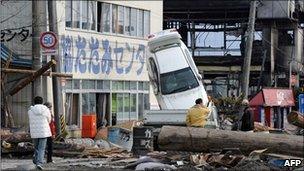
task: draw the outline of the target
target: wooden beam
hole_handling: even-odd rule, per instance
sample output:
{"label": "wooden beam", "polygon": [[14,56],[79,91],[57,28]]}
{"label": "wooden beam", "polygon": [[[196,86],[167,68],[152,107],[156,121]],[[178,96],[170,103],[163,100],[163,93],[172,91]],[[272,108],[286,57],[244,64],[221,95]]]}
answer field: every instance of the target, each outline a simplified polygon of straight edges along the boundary
{"label": "wooden beam", "polygon": [[163,126],[158,136],[158,146],[160,150],[165,151],[180,151],[203,152],[207,152],[213,149],[234,148],[239,148],[244,154],[248,154],[254,150],[261,149],[268,149],[267,152],[272,152],[303,157],[304,154],[303,147],[304,149],[303,138],[304,137],[300,136],[281,134],[272,134],[244,132],[210,129],[190,127],[167,126]]}
{"label": "wooden beam", "polygon": [[[32,70],[16,69],[1,69],[1,72],[8,73],[18,73],[29,74],[33,74],[37,71],[36,70]],[[55,72],[47,71],[41,75],[45,76],[49,76],[60,77],[65,77],[72,78],[73,75],[71,74],[61,73]]]}
{"label": "wooden beam", "polygon": [[56,64],[56,61],[54,60],[52,60],[47,63],[47,64],[43,66],[32,75],[28,77],[14,87],[10,90],[9,94],[12,96],[18,92],[27,85],[38,77],[42,75],[44,73],[54,65]]}

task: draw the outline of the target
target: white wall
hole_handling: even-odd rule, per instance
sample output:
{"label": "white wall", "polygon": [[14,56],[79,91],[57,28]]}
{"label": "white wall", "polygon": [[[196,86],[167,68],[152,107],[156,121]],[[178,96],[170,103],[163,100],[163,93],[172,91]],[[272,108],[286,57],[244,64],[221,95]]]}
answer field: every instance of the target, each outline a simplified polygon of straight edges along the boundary
{"label": "white wall", "polygon": [[[62,58],[62,72],[73,73],[73,78],[90,79],[128,80],[141,81],[148,81],[148,77],[145,63],[147,44],[147,39],[143,38],[135,37],[124,35],[111,34],[72,28],[65,28],[65,17],[61,15],[65,13],[65,2],[57,2],[57,11],[59,31],[60,47],[59,53]],[[151,33],[160,31],[162,28],[162,1],[101,1],[104,2],[142,9],[150,11],[150,29]],[[111,59],[108,63],[101,60],[104,56],[110,54]],[[93,51],[90,49],[90,45],[98,42],[98,49]],[[103,68],[96,65],[104,66],[110,63],[113,68]],[[71,45],[71,48],[67,48],[61,43],[72,42],[67,46]],[[81,49],[77,47],[77,43],[81,44],[85,47]],[[92,64],[96,67],[95,71],[91,68]],[[99,55],[95,56],[91,54],[93,52]],[[65,58],[66,54],[72,57]],[[81,65],[77,66],[79,59]],[[79,50],[81,50],[82,55],[79,55]],[[106,48],[102,46],[110,44]],[[116,54],[115,50],[120,50]],[[80,71],[82,67],[83,71]]]}

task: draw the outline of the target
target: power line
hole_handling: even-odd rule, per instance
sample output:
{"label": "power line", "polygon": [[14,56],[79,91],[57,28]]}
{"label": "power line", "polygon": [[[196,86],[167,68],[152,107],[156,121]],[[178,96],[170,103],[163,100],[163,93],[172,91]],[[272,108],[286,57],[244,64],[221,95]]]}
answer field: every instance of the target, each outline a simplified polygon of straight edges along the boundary
{"label": "power line", "polygon": [[[24,28],[32,27],[33,24],[37,24],[38,20],[39,22],[39,17],[37,20],[33,20],[32,23],[27,25],[13,28],[8,28],[2,29],[2,31],[11,30],[18,30]],[[57,24],[61,22],[62,22],[63,18],[63,16],[65,13],[65,11],[63,11],[59,20],[57,20],[55,24]],[[47,26],[49,25],[47,24],[39,24],[38,22],[38,27]]]}
{"label": "power line", "polygon": [[28,4],[22,7],[14,14],[13,14],[7,18],[1,21],[0,22],[1,23],[3,23],[12,18],[16,16],[27,7],[28,7],[30,3],[28,3]]}

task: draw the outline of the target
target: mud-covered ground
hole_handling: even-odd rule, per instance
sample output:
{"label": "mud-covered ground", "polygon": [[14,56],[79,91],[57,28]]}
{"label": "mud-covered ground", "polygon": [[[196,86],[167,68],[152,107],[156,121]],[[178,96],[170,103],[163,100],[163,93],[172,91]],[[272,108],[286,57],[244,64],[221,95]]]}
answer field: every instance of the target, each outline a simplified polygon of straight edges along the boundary
{"label": "mud-covered ground", "polygon": [[[44,170],[106,170],[104,171],[111,170],[115,171],[122,170],[127,170],[125,169],[121,169],[125,166],[124,161],[121,162],[117,161],[114,163],[103,158],[81,158],[77,159],[73,158],[64,158],[54,157],[54,162],[56,163],[50,163],[43,165]],[[24,158],[3,158],[2,156],[1,161],[1,170],[37,170],[30,157]],[[111,166],[108,165],[111,164]]]}

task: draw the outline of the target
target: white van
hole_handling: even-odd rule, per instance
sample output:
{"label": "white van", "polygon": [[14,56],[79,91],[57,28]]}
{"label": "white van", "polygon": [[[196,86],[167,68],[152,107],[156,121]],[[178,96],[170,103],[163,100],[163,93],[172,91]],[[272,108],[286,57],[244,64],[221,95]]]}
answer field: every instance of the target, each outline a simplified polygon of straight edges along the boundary
{"label": "white van", "polygon": [[187,109],[194,105],[197,98],[202,98],[205,105],[207,104],[208,100],[206,92],[202,83],[202,79],[188,49],[185,45],[181,40],[181,37],[178,32],[174,29],[169,29],[148,36],[148,46],[149,50],[147,58],[147,65],[149,76],[151,82],[158,102],[161,109]]}

